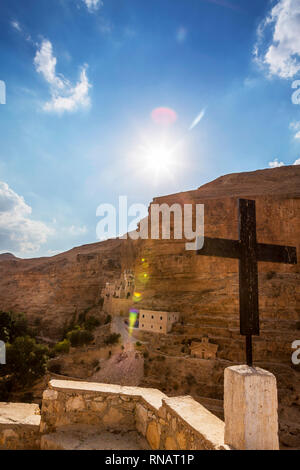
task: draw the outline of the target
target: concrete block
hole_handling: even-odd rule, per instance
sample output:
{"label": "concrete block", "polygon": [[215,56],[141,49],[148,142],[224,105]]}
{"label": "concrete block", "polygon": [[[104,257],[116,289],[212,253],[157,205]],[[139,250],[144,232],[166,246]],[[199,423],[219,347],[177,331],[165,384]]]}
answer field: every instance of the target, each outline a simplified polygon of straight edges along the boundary
{"label": "concrete block", "polygon": [[279,450],[278,429],[278,405],[276,379],[273,374],[265,370],[255,367],[256,368],[245,365],[229,367],[225,369],[224,382],[224,403],[225,425],[225,444],[239,450]]}

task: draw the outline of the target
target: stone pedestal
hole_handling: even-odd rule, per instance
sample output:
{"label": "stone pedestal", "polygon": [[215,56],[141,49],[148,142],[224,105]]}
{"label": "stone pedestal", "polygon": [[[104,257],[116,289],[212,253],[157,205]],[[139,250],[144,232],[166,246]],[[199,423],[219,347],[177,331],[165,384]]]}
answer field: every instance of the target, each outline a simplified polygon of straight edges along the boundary
{"label": "stone pedestal", "polygon": [[255,367],[250,367],[246,365],[229,367],[225,369],[224,380],[224,403],[225,425],[225,444],[239,450],[279,450],[278,429],[278,409],[276,378],[273,374],[265,370]]}

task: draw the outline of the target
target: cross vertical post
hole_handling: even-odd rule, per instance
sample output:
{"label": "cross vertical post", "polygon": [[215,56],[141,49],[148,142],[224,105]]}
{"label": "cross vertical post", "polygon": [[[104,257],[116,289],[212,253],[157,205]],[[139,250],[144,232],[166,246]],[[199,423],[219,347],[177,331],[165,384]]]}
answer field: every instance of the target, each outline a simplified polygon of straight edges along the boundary
{"label": "cross vertical post", "polygon": [[251,200],[240,199],[238,202],[240,252],[239,265],[239,290],[240,312],[240,334],[246,336],[246,353],[247,365],[252,366],[252,335],[259,335],[258,293],[258,270],[257,266],[256,217],[255,201]]}

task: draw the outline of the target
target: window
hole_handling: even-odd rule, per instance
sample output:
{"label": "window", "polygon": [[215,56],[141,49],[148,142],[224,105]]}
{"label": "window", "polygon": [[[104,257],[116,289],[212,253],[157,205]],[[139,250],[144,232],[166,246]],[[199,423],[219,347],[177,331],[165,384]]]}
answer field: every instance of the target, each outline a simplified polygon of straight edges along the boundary
{"label": "window", "polygon": [[154,319],[154,316],[152,314],[151,318]]}
{"label": "window", "polygon": [[164,319],[162,318],[164,317],[160,316],[160,320]]}
{"label": "window", "polygon": [[160,330],[162,330],[162,326],[160,326]]}
{"label": "window", "polygon": [[142,327],[144,327],[144,324],[142,324]]}
{"label": "window", "polygon": [[151,328],[153,328],[153,325],[151,325]]}
{"label": "window", "polygon": [[144,318],[145,316],[143,313],[142,317]]}

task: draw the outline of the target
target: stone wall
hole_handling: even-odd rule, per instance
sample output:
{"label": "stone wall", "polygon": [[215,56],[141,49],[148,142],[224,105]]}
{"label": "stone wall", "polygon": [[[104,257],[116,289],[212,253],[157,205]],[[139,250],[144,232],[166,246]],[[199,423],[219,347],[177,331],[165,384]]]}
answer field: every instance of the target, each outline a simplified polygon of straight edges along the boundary
{"label": "stone wall", "polygon": [[71,426],[94,425],[98,430],[119,431],[129,431],[138,430],[147,440],[152,449],[180,450],[210,450],[229,449],[224,443],[224,423],[189,396],[169,398],[157,389],[151,389],[94,383],[56,380],[50,380],[48,389],[44,392],[41,417],[41,433],[46,434],[53,433]]}
{"label": "stone wall", "polygon": [[119,316],[119,315],[128,317],[130,308],[134,305],[131,299],[123,299],[111,297],[108,298],[105,298],[103,308],[104,312],[109,314],[113,316]]}
{"label": "stone wall", "polygon": [[39,406],[35,404],[17,403],[5,403],[3,401],[0,405],[0,450],[16,450],[25,449],[29,450],[38,449],[40,446],[40,435],[39,431],[40,427],[40,418],[41,420]]}

